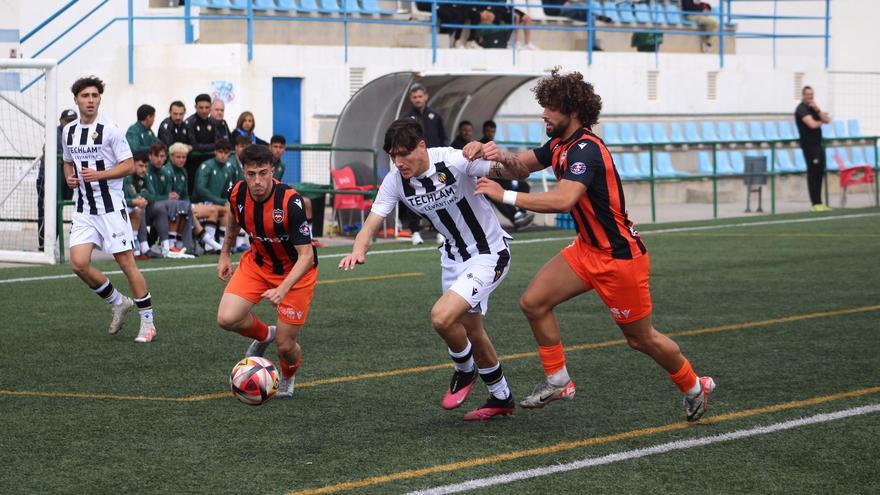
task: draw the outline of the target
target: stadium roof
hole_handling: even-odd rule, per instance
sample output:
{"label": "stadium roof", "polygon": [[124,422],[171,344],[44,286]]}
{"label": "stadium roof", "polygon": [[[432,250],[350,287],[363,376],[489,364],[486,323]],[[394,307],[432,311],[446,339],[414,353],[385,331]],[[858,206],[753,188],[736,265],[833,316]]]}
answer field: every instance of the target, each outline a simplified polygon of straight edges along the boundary
{"label": "stadium roof", "polygon": [[[429,95],[428,105],[444,116],[447,133],[451,139],[455,136],[458,122],[465,119],[473,122],[478,132],[483,121],[492,119],[505,100],[522,85],[543,75],[539,73],[435,73],[399,72],[385,75],[367,83],[351,97],[339,116],[332,141],[333,148],[370,148],[377,152],[380,176],[387,171],[389,163],[382,149],[385,130],[392,121],[411,108],[408,98],[408,89],[415,81],[425,86]],[[365,152],[334,152],[331,161],[337,169],[351,164],[360,177],[359,183],[366,183],[364,172],[369,165]]]}

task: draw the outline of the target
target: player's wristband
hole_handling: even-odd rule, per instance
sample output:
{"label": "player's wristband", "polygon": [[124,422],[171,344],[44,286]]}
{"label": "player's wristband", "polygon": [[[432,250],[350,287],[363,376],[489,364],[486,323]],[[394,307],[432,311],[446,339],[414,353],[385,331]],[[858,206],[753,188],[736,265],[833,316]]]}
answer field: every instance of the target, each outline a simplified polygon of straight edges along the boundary
{"label": "player's wristband", "polygon": [[503,195],[502,202],[506,204],[515,206],[518,193],[515,191],[505,190]]}

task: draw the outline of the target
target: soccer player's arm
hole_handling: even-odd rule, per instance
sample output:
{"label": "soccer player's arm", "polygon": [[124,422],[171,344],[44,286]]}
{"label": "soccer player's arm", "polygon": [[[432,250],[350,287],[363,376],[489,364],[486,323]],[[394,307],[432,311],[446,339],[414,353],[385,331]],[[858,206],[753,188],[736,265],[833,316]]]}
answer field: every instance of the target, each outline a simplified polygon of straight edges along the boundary
{"label": "soccer player's arm", "polygon": [[276,290],[270,289],[264,292],[262,296],[268,299],[274,304],[279,304],[288,291],[298,282],[301,277],[311,269],[314,264],[314,249],[311,244],[311,234],[305,212],[302,196],[296,194],[290,197],[287,207],[288,225],[288,230],[291,234],[291,239],[297,252],[297,259],[290,271]]}
{"label": "soccer player's arm", "polygon": [[796,117],[811,129],[817,129],[821,127],[823,121],[814,119],[810,112],[809,113],[809,108],[805,106],[799,106],[797,112]]}
{"label": "soccer player's arm", "polygon": [[[78,180],[76,176],[75,168],[72,155],[71,155],[67,146],[62,146],[61,152],[62,156],[62,165],[65,183],[70,189],[74,189],[78,187]],[[65,127],[62,131],[62,134],[69,132],[69,127]]]}
{"label": "soccer player's arm", "polygon": [[218,259],[218,276],[221,280],[226,281],[231,277],[233,270],[231,260],[231,252],[235,244],[239,232],[241,228],[237,220],[235,209],[235,199],[233,194],[236,188],[230,188],[228,196],[229,200],[229,213],[225,215],[226,221],[226,232],[224,237],[223,244]]}
{"label": "soccer player's arm", "polygon": [[383,181],[370,212],[355,239],[351,254],[347,255],[340,261],[338,268],[345,270],[354,269],[356,265],[364,263],[366,254],[372,245],[373,239],[384,223],[385,218],[393,212],[397,202],[398,193],[400,186],[400,181],[398,177],[390,173]]}
{"label": "soccer player's arm", "polygon": [[[515,193],[513,205],[532,211],[544,213],[569,212],[573,209],[578,200],[585,192],[597,174],[605,173],[604,161],[601,151],[596,143],[587,141],[583,149],[578,146],[570,148],[567,159],[569,166],[560,180],[557,188],[551,191],[543,193]],[[495,201],[504,202],[505,191],[495,182],[484,179],[479,179],[476,192],[487,196]]]}
{"label": "soccer player's arm", "polygon": [[531,172],[541,170],[551,165],[552,153],[549,147],[549,142],[540,148],[514,153],[501,150],[493,140],[485,144],[477,142],[468,143],[463,150],[464,156],[470,159],[481,157],[485,160],[492,162],[486,176],[492,179],[502,179],[523,180],[527,179]]}

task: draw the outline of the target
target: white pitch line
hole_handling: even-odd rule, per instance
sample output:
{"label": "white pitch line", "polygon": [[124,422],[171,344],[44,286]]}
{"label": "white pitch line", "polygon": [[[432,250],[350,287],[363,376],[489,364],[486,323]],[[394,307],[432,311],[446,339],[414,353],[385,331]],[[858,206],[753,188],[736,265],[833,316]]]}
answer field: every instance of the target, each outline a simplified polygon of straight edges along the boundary
{"label": "white pitch line", "polygon": [[457,493],[509,483],[517,481],[613,463],[681,450],[762,435],[809,425],[827,422],[871,413],[880,412],[880,403],[828,413],[818,414],[810,417],[787,421],[754,428],[687,440],[682,440],[661,444],[651,447],[621,452],[594,458],[588,458],[568,463],[515,472],[497,476],[471,480],[462,483],[446,485],[428,489],[410,492],[406,495],[439,495]]}
{"label": "white pitch line", "polygon": [[[643,231],[644,234],[658,234],[755,226],[798,223],[880,216],[880,213],[863,213],[857,214],[784,220],[761,221],[719,225],[711,225],[650,230]],[[1,284],[77,278],[74,274],[55,275],[13,278],[0,280]],[[216,268],[216,263],[201,264],[145,268],[139,269],[143,273],[173,270],[182,270],[208,268]],[[420,247],[418,248],[410,248],[370,251],[367,256],[379,255],[434,251],[439,247]],[[570,240],[574,237],[570,235],[562,237],[550,237],[521,240],[512,240],[509,244],[526,244]],[[319,259],[327,259],[342,258],[349,253],[336,253],[332,254],[321,255]],[[120,270],[103,272],[107,275],[116,275],[123,274]]]}

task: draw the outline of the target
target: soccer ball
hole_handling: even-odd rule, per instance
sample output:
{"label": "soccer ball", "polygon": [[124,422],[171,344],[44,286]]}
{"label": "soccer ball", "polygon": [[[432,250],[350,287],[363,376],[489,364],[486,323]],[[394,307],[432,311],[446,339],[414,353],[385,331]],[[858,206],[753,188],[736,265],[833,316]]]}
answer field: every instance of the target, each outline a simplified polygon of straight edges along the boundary
{"label": "soccer ball", "polygon": [[275,366],[270,360],[260,357],[246,357],[237,363],[231,371],[229,380],[232,393],[240,401],[249,405],[261,405],[275,395],[279,384],[279,374]]}

